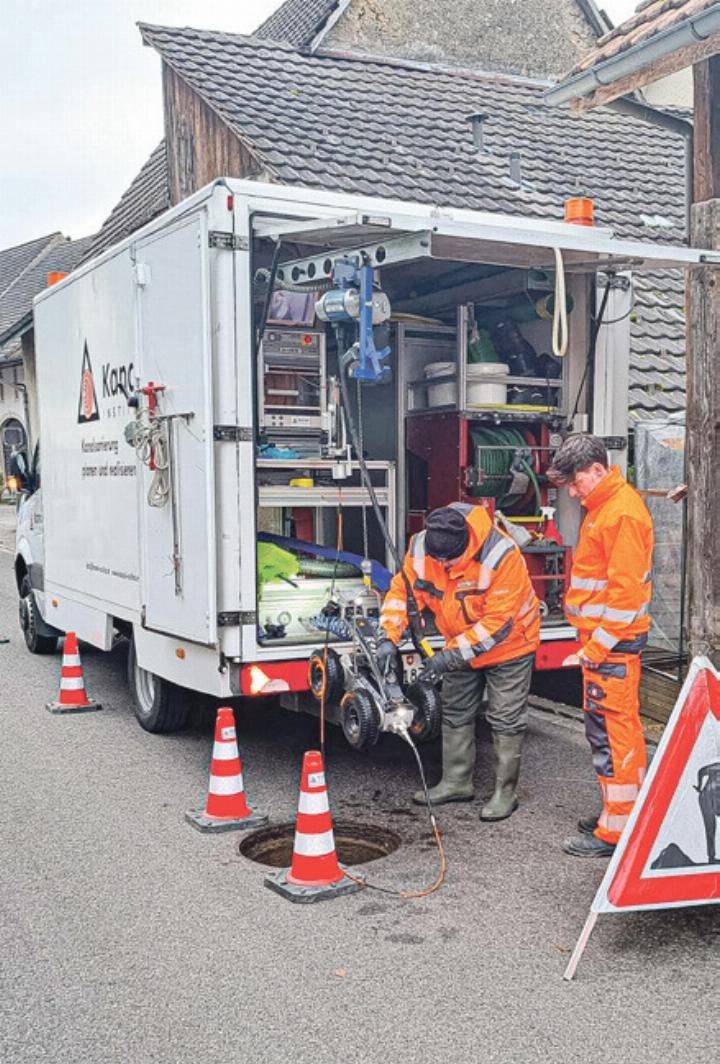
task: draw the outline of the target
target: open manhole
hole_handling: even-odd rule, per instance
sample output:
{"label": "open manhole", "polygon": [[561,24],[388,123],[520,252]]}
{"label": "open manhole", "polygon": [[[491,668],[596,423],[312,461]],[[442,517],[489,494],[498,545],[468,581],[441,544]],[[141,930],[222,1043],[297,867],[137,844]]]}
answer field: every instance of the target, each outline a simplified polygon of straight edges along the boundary
{"label": "open manhole", "polygon": [[[364,823],[340,821],[335,822],[334,833],[338,857],[342,864],[353,866],[370,862],[392,854],[401,846],[401,838],[393,831]],[[248,859],[271,867],[284,868],[291,866],[295,828],[294,822],[257,830],[245,837],[239,844],[239,852]]]}

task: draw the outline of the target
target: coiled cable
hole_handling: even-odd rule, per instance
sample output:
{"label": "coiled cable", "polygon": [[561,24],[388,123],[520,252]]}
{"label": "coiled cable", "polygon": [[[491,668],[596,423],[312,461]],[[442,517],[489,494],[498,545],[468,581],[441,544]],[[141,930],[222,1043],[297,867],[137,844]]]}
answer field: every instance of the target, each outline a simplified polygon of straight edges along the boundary
{"label": "coiled cable", "polygon": [[133,444],[139,461],[153,471],[153,476],[148,490],[147,499],[149,506],[163,508],[168,502],[170,495],[169,447],[167,433],[167,424],[157,419],[146,407],[137,411],[133,437]]}

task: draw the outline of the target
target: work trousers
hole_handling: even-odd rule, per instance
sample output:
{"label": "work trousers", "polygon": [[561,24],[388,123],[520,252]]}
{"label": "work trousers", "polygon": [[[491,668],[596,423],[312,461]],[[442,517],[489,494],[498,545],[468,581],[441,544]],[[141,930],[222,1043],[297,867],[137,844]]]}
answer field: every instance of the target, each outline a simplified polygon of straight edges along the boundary
{"label": "work trousers", "polygon": [[500,734],[519,734],[527,729],[527,704],[535,656],[531,654],[504,663],[476,669],[471,667],[447,674],[443,679],[442,688],[443,720],[453,729],[475,722],[485,691],[489,697],[485,717],[493,732]]}
{"label": "work trousers", "polygon": [[583,669],[584,704],[586,734],[591,747],[593,764],[602,793],[603,809],[594,835],[609,843],[616,843],[627,822],[645,776],[647,760],[644,736],[639,713],[639,691],[641,664],[639,653],[612,653],[602,665]]}

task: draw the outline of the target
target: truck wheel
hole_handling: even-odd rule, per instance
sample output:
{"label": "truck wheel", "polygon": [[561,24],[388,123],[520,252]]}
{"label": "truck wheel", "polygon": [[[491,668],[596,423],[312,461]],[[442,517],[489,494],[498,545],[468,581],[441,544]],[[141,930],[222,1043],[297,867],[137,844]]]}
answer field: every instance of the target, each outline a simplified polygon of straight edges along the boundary
{"label": "truck wheel", "polygon": [[362,687],[352,691],[346,692],[341,701],[341,723],[344,735],[350,745],[357,750],[365,749],[375,744],[379,736],[378,715],[372,698]]}
{"label": "truck wheel", "polygon": [[339,703],[342,697],[344,688],[344,674],[339,655],[331,648],[327,648],[327,654],[324,649],[315,650],[311,655],[308,666],[308,679],[311,692],[317,701],[321,701],[323,696],[323,688],[326,701],[333,703]]}
{"label": "truck wheel", "polygon": [[128,659],[128,682],[133,697],[135,714],[139,723],[146,731],[156,734],[167,734],[180,730],[185,726],[190,708],[190,693],[140,667],[137,663],[134,640],[131,638]]}
{"label": "truck wheel", "polygon": [[38,627],[42,624],[38,609],[28,576],[26,574],[22,579],[20,587],[19,612],[20,624],[28,650],[33,654],[44,655],[56,653],[58,641],[57,636],[46,636],[38,634]]}
{"label": "truck wheel", "polygon": [[430,742],[440,734],[442,722],[442,703],[438,690],[432,685],[416,682],[407,689],[407,696],[415,708],[414,718],[409,730],[413,739],[419,742]]}

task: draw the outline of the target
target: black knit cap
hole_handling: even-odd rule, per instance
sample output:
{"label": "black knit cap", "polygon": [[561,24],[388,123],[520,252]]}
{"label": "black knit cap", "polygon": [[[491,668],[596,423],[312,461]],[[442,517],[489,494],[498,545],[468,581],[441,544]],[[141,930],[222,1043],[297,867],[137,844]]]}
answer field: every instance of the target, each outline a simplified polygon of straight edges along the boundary
{"label": "black knit cap", "polygon": [[466,551],[469,540],[469,531],[463,514],[455,508],[445,507],[434,511],[429,516],[426,523],[425,545],[427,553],[438,560],[448,560],[460,557]]}

